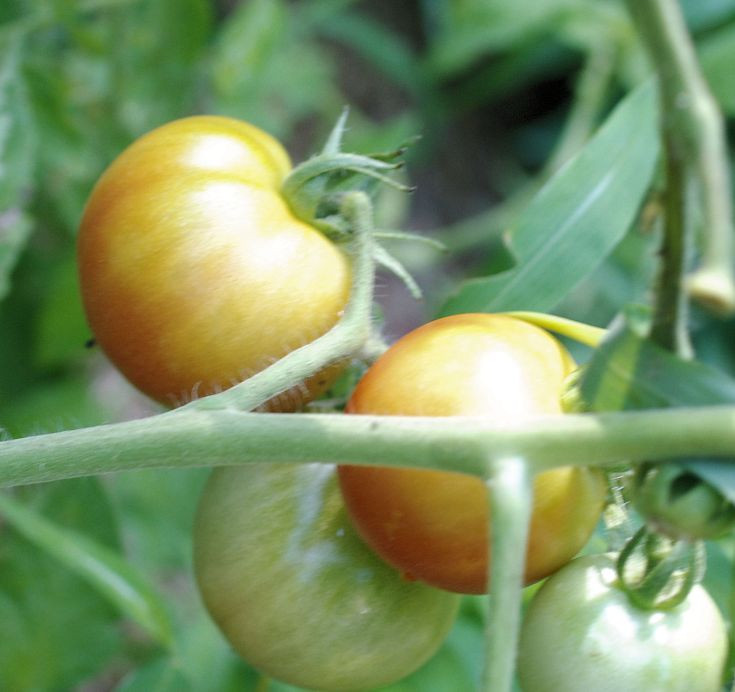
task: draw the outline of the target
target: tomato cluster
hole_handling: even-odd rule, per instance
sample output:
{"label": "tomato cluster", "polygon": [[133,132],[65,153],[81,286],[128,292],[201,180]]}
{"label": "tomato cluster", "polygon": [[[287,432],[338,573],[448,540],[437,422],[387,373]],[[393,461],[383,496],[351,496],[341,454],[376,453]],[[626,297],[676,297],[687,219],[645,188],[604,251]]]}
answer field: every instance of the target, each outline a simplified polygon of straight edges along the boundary
{"label": "tomato cluster", "polygon": [[[280,189],[292,165],[279,142],[251,125],[227,118],[206,116],[175,121],[144,136],[123,152],[98,181],[85,210],[78,241],[82,297],[95,340],[124,375],[150,397],[172,406],[229,388],[332,328],[349,299],[350,266],[343,252],[312,226],[295,216]],[[424,662],[442,642],[457,611],[458,593],[485,593],[489,563],[487,490],[480,479],[448,471],[310,464],[221,468],[213,473],[201,499],[194,532],[194,571],[207,609],[234,648],[255,667],[288,683],[328,690],[367,689],[402,678]],[[679,609],[665,614],[638,613],[616,586],[606,556],[570,562],[587,541],[600,517],[607,486],[600,470],[562,466],[536,475],[525,574],[527,584],[553,575],[534,599],[524,626],[520,658],[525,691],[592,689],[715,690],[725,651],[725,634],[717,609],[698,586]],[[403,337],[370,367],[351,394],[346,411],[350,415],[479,416],[499,425],[513,425],[537,415],[562,415],[561,394],[575,363],[557,338],[526,321],[506,315],[465,314],[433,321]],[[292,411],[324,391],[340,371],[331,366],[266,403],[269,410]]]}

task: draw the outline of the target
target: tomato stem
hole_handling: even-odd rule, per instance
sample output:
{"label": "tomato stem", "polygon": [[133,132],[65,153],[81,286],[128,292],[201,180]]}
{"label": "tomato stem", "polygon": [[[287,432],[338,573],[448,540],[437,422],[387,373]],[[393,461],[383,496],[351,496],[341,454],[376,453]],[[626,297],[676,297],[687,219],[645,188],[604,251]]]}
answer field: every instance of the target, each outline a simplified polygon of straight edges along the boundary
{"label": "tomato stem", "polygon": [[732,207],[729,172],[723,118],[702,74],[679,4],[674,0],[652,0],[645,2],[626,0],[629,12],[642,38],[658,74],[667,177],[665,198],[666,214],[662,270],[653,335],[660,344],[687,349],[686,334],[681,326],[686,310],[683,279],[687,238],[690,234],[692,199],[687,186],[694,180],[702,211],[703,243],[701,266],[690,278],[688,286],[692,294],[702,302],[725,314],[735,313],[735,291]]}
{"label": "tomato stem", "polygon": [[598,466],[647,459],[653,461],[702,454],[735,458],[735,406],[710,406],[609,413],[550,415],[528,420],[516,426],[492,424],[482,417],[420,417],[326,414],[247,414],[234,407],[211,410],[185,407],[144,419],[0,442],[0,487],[142,468],[184,468],[255,463],[304,463],[317,462],[425,468],[460,472],[486,478],[488,458],[500,459],[519,454],[534,472],[561,466]]}
{"label": "tomato stem", "polygon": [[524,582],[525,557],[532,507],[532,479],[527,463],[520,457],[511,457],[492,463],[487,483],[490,505],[489,555],[492,555],[489,579],[489,605],[486,632],[486,649],[484,679],[484,689],[488,692],[509,692],[513,687],[516,653],[521,617],[521,601]]}

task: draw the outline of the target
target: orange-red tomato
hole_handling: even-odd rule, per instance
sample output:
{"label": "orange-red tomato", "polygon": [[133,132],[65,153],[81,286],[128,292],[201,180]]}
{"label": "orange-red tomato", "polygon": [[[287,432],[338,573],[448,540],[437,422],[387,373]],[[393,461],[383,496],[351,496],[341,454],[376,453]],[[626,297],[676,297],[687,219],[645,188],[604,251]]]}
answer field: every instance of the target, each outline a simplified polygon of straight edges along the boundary
{"label": "orange-red tomato", "polygon": [[[251,124],[224,117],[202,116],[173,121],[138,139],[116,159],[97,182],[84,212],[79,235],[79,264],[83,302],[93,334],[110,359],[136,387],[164,404],[174,405],[230,387],[327,331],[337,321],[349,295],[350,271],[344,254],[315,229],[294,217],[279,190],[291,166],[287,154],[277,141]],[[291,410],[322,392],[335,377],[339,368],[331,367],[269,403],[272,409]]]}
{"label": "orange-red tomato", "polygon": [[[430,322],[402,338],[374,363],[355,388],[347,408],[350,413],[367,414],[441,416],[461,415],[486,416],[498,423],[515,423],[532,415],[561,413],[560,396],[563,381],[575,366],[570,356],[554,337],[537,327],[509,316],[467,313]],[[488,518],[487,496],[483,482],[467,475],[427,470],[342,466],[339,470],[341,488],[348,510],[360,534],[374,550],[408,577],[456,592],[479,593],[486,591]],[[602,473],[593,469],[560,467],[536,475],[534,482],[534,505],[526,563],[526,583],[542,579],[568,562],[587,541],[601,513],[607,488]]]}

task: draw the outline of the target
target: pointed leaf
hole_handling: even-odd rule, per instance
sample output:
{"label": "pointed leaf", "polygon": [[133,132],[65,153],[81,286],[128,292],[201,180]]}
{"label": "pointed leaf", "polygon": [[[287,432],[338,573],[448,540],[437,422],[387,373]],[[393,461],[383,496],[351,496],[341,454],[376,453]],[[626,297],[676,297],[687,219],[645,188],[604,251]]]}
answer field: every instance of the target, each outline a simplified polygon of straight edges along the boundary
{"label": "pointed leaf", "polygon": [[179,663],[173,659],[159,659],[131,673],[124,678],[115,689],[115,692],[188,692],[193,689],[191,684],[181,671]]}
{"label": "pointed leaf", "polygon": [[723,404],[735,403],[735,382],[720,371],[698,361],[686,361],[663,349],[640,335],[628,324],[605,340],[586,367],[580,382],[580,390],[583,398],[594,411],[635,410],[666,407]]}
{"label": "pointed leaf", "polygon": [[[594,411],[632,410],[655,408],[725,404],[735,404],[735,381],[720,371],[700,362],[684,360],[644,338],[630,322],[615,330],[596,352],[584,371],[579,384],[582,398]],[[732,460],[704,459],[688,459],[683,462],[692,471],[716,487],[735,503],[735,465]]]}
{"label": "pointed leaf", "polygon": [[618,107],[599,132],[578,155],[546,184],[530,203],[510,233],[509,242],[517,263],[512,269],[498,275],[470,280],[447,302],[442,311],[443,315],[461,312],[523,310],[549,311],[574,287],[597,268],[623,237],[634,220],[650,182],[659,148],[656,120],[656,102],[653,84],[647,83],[635,91]]}

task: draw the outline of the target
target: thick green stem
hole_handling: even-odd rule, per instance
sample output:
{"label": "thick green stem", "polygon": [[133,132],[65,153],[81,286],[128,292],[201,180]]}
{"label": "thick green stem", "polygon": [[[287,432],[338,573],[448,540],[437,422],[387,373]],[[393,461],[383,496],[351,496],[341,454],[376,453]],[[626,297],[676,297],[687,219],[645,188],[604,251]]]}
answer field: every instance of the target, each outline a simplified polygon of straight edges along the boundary
{"label": "thick green stem", "polygon": [[231,409],[205,411],[186,410],[128,422],[0,442],[0,487],[142,468],[183,468],[267,462],[321,462],[429,468],[458,471],[486,478],[488,462],[522,455],[532,472],[565,465],[599,465],[647,459],[658,460],[697,455],[735,457],[735,406],[717,406],[595,414],[569,414],[539,417],[515,426],[491,424],[483,417],[405,417],[332,414],[253,414]]}
{"label": "thick green stem", "polygon": [[692,350],[687,328],[688,304],[684,283],[685,267],[689,234],[687,226],[686,191],[686,164],[672,139],[670,131],[665,131],[664,136],[666,155],[665,226],[660,254],[661,260],[651,334],[651,339],[661,346],[684,357],[691,357]]}
{"label": "thick green stem", "polygon": [[[691,216],[685,208],[686,188],[690,175],[694,177],[701,202],[704,228],[701,268],[690,278],[689,286],[695,297],[723,313],[735,312],[735,292],[732,207],[729,170],[723,118],[702,74],[681,10],[676,0],[626,0],[629,11],[646,46],[659,77],[665,149],[667,158],[667,193],[671,198],[667,203],[668,218],[683,231]],[[671,341],[676,339],[676,326],[671,323],[669,332]],[[680,300],[665,298],[671,307]],[[669,310],[662,305],[661,312],[664,316]],[[678,261],[673,251],[672,262]]]}
{"label": "thick green stem", "polygon": [[528,467],[523,458],[514,457],[498,461],[492,465],[488,485],[491,510],[490,533],[490,544],[492,556],[489,583],[489,609],[486,630],[486,641],[487,647],[485,659],[484,688],[487,692],[510,692],[513,688],[516,654],[521,618],[521,600],[524,583],[525,556],[532,506],[532,479]]}
{"label": "thick green stem", "polygon": [[350,298],[340,321],[328,332],[314,341],[289,353],[271,366],[238,385],[219,394],[194,401],[166,415],[176,415],[184,409],[209,410],[231,407],[246,411],[254,409],[278,394],[296,385],[328,365],[357,355],[371,340],[371,314],[374,278],[372,208],[369,198],[362,192],[346,193],[341,204],[340,212],[354,233],[350,253],[353,258],[353,274]]}

